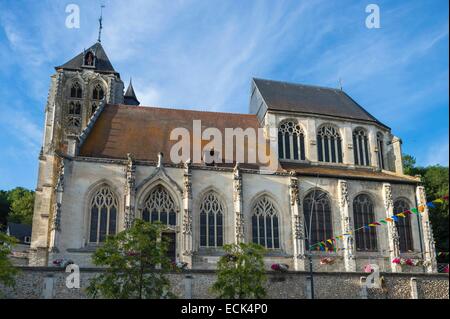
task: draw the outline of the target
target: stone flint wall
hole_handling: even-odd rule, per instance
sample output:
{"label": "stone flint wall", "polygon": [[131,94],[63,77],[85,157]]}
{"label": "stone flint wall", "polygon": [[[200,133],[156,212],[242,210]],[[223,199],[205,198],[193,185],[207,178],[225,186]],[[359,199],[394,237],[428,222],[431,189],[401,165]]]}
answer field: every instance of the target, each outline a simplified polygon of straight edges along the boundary
{"label": "stone flint wall", "polygon": [[[362,277],[367,277],[365,273],[334,272],[332,273],[314,273],[315,298],[320,299],[361,299],[365,296],[369,299],[411,299],[415,297],[422,299],[449,299],[449,276],[444,274],[380,273],[384,280],[383,288],[375,288],[367,289],[366,295],[360,283]],[[65,284],[66,278],[69,274],[62,269],[47,267],[20,267],[20,273],[16,280],[16,289],[6,288],[0,285],[0,293],[7,298],[23,298],[27,299],[44,298],[71,299],[87,298],[84,290],[87,286],[90,279],[102,271],[94,268],[80,268],[80,289],[68,289]],[[208,290],[216,279],[214,271],[196,270],[169,274],[173,291],[179,298],[211,298],[215,296]],[[297,272],[277,273],[269,272],[268,277],[268,298],[309,298],[309,275],[305,272]]]}

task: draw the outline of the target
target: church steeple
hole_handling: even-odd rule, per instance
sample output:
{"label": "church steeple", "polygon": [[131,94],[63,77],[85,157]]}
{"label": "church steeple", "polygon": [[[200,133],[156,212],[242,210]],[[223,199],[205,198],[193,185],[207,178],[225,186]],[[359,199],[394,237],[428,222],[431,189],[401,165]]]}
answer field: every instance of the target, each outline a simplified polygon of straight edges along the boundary
{"label": "church steeple", "polygon": [[124,96],[124,104],[129,105],[139,105],[140,103],[137,98],[133,87],[131,77],[130,80],[129,85]]}

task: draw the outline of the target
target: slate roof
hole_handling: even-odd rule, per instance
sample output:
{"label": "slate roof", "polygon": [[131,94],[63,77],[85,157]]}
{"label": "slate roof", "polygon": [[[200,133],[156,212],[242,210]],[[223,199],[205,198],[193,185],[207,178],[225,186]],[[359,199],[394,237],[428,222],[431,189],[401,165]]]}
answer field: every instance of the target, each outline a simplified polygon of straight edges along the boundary
{"label": "slate roof", "polygon": [[[100,43],[97,42],[85,51],[91,50],[95,53],[96,61],[94,70],[98,72],[117,73],[111,63],[105,51]],[[82,52],[62,65],[54,68],[56,69],[81,70],[83,63],[84,52]]]}
{"label": "slate roof", "polygon": [[305,85],[254,78],[253,81],[261,94],[269,110],[274,110],[326,115],[354,120],[360,120],[372,122],[389,128],[379,121],[343,91],[339,89],[328,88],[316,86]]}
{"label": "slate roof", "polygon": [[132,80],[130,78],[130,82],[128,87],[124,95],[124,104],[129,105],[139,105],[140,103],[137,98],[132,84]]}
{"label": "slate roof", "polygon": [[8,223],[7,231],[9,235],[18,239],[22,243],[24,243],[24,238],[27,237],[31,237],[32,230],[32,226],[31,225],[12,223]]}

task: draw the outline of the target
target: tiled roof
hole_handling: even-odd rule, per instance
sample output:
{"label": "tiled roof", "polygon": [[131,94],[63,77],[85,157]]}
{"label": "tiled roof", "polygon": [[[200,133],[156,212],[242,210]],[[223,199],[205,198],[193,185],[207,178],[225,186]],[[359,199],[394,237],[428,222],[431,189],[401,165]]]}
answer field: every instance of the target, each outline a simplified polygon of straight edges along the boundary
{"label": "tiled roof", "polygon": [[[120,105],[106,105],[103,111],[80,149],[80,156],[104,158],[118,158],[123,159],[127,158],[127,153],[131,153],[136,160],[156,160],[159,152],[163,152],[165,161],[169,161],[171,148],[178,140],[170,141],[170,132],[176,128],[186,128],[190,133],[191,140],[193,136],[193,120],[201,120],[202,131],[209,127],[217,128],[224,134],[226,128],[252,128],[256,130],[259,126],[256,115],[196,111],[190,110],[170,109],[151,107]],[[202,141],[202,147],[207,144],[208,140]]]}
{"label": "tiled roof", "polygon": [[343,179],[359,179],[379,181],[388,182],[417,183],[421,182],[417,178],[405,175],[397,175],[397,174],[385,171],[378,171],[371,168],[362,168],[329,166],[321,165],[319,166],[315,165],[299,164],[291,162],[281,162],[281,167],[287,171],[294,171],[301,175],[316,177],[331,177]]}
{"label": "tiled roof", "polygon": [[[186,110],[123,105],[106,105],[86,139],[82,144],[78,155],[82,157],[88,157],[110,159],[127,159],[127,153],[131,153],[136,160],[149,161],[156,161],[160,151],[164,154],[163,162],[172,164],[170,160],[170,152],[172,147],[178,140],[170,141],[170,134],[174,128],[185,128],[190,133],[191,143],[191,159],[193,158],[192,153],[193,120],[200,120],[202,125],[202,131],[209,127],[219,129],[225,137],[225,128],[251,128],[256,129],[260,128],[256,115]],[[360,168],[308,165],[289,162],[282,162],[279,168],[279,172],[287,172],[294,171],[302,175],[340,178],[345,179],[359,179],[408,183],[418,183],[417,179],[407,176],[402,176],[392,173],[376,171],[370,168]],[[241,163],[243,168],[258,169],[258,165],[245,163]],[[224,167],[233,167],[232,163],[217,165]],[[203,140],[201,147],[205,146],[210,140]],[[224,154],[224,144],[221,152]],[[245,148],[249,147],[246,142]]]}
{"label": "tiled roof", "polygon": [[328,88],[283,82],[261,79],[252,79],[262,96],[269,110],[273,110],[325,115],[355,120],[360,120],[372,122],[385,126],[362,107],[343,91],[339,89]]}

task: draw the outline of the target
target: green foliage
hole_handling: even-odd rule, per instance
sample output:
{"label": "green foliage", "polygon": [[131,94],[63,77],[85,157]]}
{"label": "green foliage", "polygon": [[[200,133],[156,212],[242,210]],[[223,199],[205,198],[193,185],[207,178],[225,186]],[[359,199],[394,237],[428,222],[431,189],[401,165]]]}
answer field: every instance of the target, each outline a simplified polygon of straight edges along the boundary
{"label": "green foliage", "polygon": [[13,286],[15,282],[14,278],[18,271],[12,264],[8,257],[11,252],[10,247],[17,242],[16,239],[9,236],[4,233],[0,232],[0,283],[1,283],[7,286]]}
{"label": "green foliage", "polygon": [[[411,155],[403,155],[404,163],[408,165],[404,172],[410,175],[421,175],[427,196],[427,201],[431,201],[449,194],[449,168],[438,165],[423,167],[415,166],[415,160]],[[432,224],[436,245],[437,251],[449,252],[449,206],[447,200],[442,204],[437,204],[435,208],[430,208],[430,219]],[[448,255],[445,259],[443,258],[438,261],[441,262],[448,261]]]}
{"label": "green foliage", "polygon": [[415,157],[412,156],[407,154],[403,154],[402,158],[404,173],[407,175],[415,175],[415,173],[413,171],[415,167],[416,161]]}
{"label": "green foliage", "polygon": [[265,248],[259,245],[251,243],[247,244],[242,243],[240,244],[232,244],[223,246],[226,254],[219,259],[218,266],[217,280],[212,287],[212,291],[216,293],[219,298],[230,299],[263,298],[266,294],[264,286],[266,279],[263,257],[265,252]]}
{"label": "green foliage", "polygon": [[90,296],[95,298],[99,295],[105,298],[136,299],[154,299],[174,297],[170,290],[170,283],[165,274],[172,268],[170,260],[166,255],[168,244],[162,233],[165,227],[158,223],[150,223],[137,219],[132,227],[119,233],[115,236],[109,237],[103,246],[96,250],[92,258],[94,264],[100,266],[106,266],[105,272],[91,280],[87,291]]}
{"label": "green foliage", "polygon": [[2,225],[6,225],[7,219],[8,214],[10,209],[10,204],[8,200],[8,192],[6,191],[0,190],[0,231],[2,227]]}
{"label": "green foliage", "polygon": [[18,187],[8,192],[8,200],[10,204],[10,210],[8,220],[10,222],[32,225],[32,222],[35,192],[31,191],[21,187]]}

